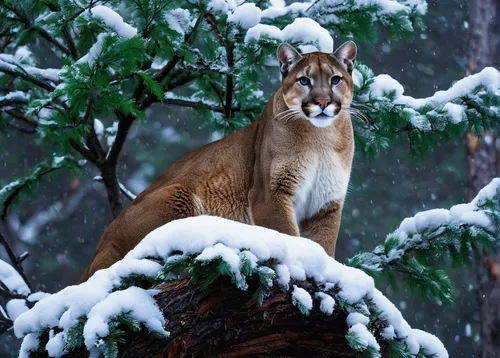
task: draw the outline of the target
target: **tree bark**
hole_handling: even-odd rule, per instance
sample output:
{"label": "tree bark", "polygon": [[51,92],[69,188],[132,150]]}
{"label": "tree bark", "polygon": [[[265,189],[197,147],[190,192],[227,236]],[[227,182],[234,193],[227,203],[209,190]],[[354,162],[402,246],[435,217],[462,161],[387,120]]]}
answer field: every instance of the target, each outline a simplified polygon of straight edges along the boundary
{"label": "tree bark", "polygon": [[[157,287],[162,291],[156,297],[159,306],[166,320],[166,329],[171,335],[167,338],[159,338],[146,332],[138,333],[128,333],[124,343],[119,346],[119,357],[167,357],[171,358],[184,357],[237,357],[260,356],[313,357],[356,357],[356,352],[349,346],[345,336],[348,329],[346,322],[347,313],[336,309],[332,315],[328,316],[318,310],[319,305],[315,305],[309,316],[304,315],[291,302],[290,292],[284,292],[279,287],[273,288],[261,306],[257,307],[252,294],[257,286],[257,281],[249,281],[249,291],[241,291],[226,277],[221,277],[204,290],[197,285],[191,285],[189,279],[177,280]],[[314,282],[304,289],[310,292],[317,292],[319,288]],[[386,325],[381,320],[379,324],[375,324],[375,336],[380,337],[378,331]],[[80,352],[68,355],[72,357],[84,357],[89,353]]]}
{"label": "tree bark", "polygon": [[[155,356],[170,357],[237,357],[254,355],[267,356],[300,356],[355,357],[355,352],[349,347],[345,337],[347,332],[346,313],[339,311],[334,312],[331,316],[327,316],[316,308],[312,311],[310,316],[304,316],[291,302],[290,295],[275,287],[261,307],[257,307],[251,293],[238,290],[228,278],[221,278],[204,290],[198,286],[190,285],[188,280],[177,281],[160,286],[163,292],[157,296],[158,303],[167,321],[166,329],[171,333],[169,339],[160,339],[144,334],[135,336],[120,348],[120,357],[151,357]],[[311,291],[315,289],[311,283]]]}
{"label": "tree bark", "polygon": [[123,208],[123,202],[120,188],[119,183],[116,172],[116,166],[106,163],[99,167],[106,190],[111,211],[114,219],[120,214]]}
{"label": "tree bark", "polygon": [[[469,74],[478,72],[487,66],[493,66],[500,70],[500,0],[468,0],[469,18],[469,26],[467,60],[467,70]],[[480,322],[481,350],[479,356],[483,358],[500,357],[500,254],[495,255],[484,252],[482,262],[477,265],[476,273],[478,282],[477,293],[480,315]],[[498,130],[484,132],[482,137],[478,139],[471,131],[467,136],[468,192],[469,199],[473,198],[479,190],[500,173],[500,138]]]}

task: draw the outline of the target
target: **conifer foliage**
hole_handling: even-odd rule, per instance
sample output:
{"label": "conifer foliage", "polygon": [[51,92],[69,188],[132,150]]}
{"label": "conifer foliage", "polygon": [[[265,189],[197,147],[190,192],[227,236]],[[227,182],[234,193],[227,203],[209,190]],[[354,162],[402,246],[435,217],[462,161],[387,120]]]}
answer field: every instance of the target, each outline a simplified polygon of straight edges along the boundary
{"label": "conifer foliage", "polygon": [[[0,131],[19,131],[53,146],[53,155],[21,177],[0,188],[0,212],[2,217],[46,176],[57,170],[77,170],[85,165],[92,165],[100,171],[113,215],[121,213],[123,188],[118,179],[117,164],[130,129],[136,121],[148,121],[147,110],[155,103],[192,109],[195,118],[211,130],[228,134],[256,120],[267,100],[262,91],[263,80],[277,77],[275,51],[280,42],[289,42],[304,53],[314,51],[333,52],[333,33],[341,40],[350,39],[363,43],[376,41],[378,30],[395,37],[403,37],[422,27],[427,6],[425,0],[320,0],[287,4],[283,1],[196,0],[192,1],[138,0],[33,0],[25,1],[1,0],[0,5]],[[459,80],[446,91],[440,91],[426,98],[414,98],[404,94],[404,88],[389,75],[376,75],[366,66],[356,61],[354,73],[355,95],[350,111],[355,121],[356,146],[359,150],[373,154],[390,146],[400,136],[406,136],[411,153],[420,154],[431,149],[436,142],[460,137],[469,129],[479,132],[493,127],[500,117],[500,73],[492,68]],[[442,256],[450,257],[454,264],[469,263],[476,250],[498,245],[498,181],[494,180],[472,203],[420,214],[406,220],[372,252],[359,253],[347,263],[376,277],[401,275],[410,288],[439,303],[449,303],[452,299],[452,285],[445,271],[434,266]],[[248,289],[245,277],[257,277],[260,283],[255,293],[256,303],[262,303],[269,288],[278,281],[280,262],[255,260],[255,253],[239,251],[240,266],[235,271],[222,253],[206,260],[199,259],[200,252],[164,257],[147,268],[147,274],[139,270],[115,280],[96,306],[112,295],[126,303],[125,293],[146,301],[151,299],[151,292],[136,287],[168,281],[176,270],[188,271],[198,285],[207,286],[221,275],[229,276],[239,290]],[[23,352],[47,351],[55,356],[79,347],[97,348],[107,357],[116,357],[122,327],[135,331],[145,327],[159,335],[166,336],[161,320],[144,322],[131,315],[132,310],[114,313],[113,319],[102,323],[108,331],[104,337],[83,336],[90,312],[76,316],[74,320],[20,331],[24,335]],[[350,316],[346,339],[355,351],[370,356],[380,356],[378,338],[398,356],[443,356],[429,346],[414,347],[424,333],[414,332],[414,338],[388,329],[376,338],[372,333],[381,310],[367,294],[355,302],[346,300],[333,286],[314,293],[327,314],[335,303]],[[8,329],[14,319],[44,296],[31,293],[22,273],[21,259],[12,255],[12,265],[0,261],[0,292],[11,301],[6,313],[2,310],[1,327]],[[312,306],[311,292],[302,289],[299,274],[293,282],[289,297],[302,313],[308,314]],[[57,68],[46,68],[40,55],[41,50],[51,52],[60,60]],[[302,280],[318,278],[313,275],[303,275]],[[109,120],[104,125],[97,117]]]}

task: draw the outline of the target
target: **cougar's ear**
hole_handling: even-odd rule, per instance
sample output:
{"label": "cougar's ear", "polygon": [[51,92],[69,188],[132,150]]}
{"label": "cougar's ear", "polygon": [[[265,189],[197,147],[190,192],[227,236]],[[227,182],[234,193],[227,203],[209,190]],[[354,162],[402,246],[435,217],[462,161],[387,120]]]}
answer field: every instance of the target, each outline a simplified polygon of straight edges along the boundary
{"label": "cougar's ear", "polygon": [[352,74],[353,69],[353,65],[357,52],[357,48],[356,44],[352,41],[347,41],[334,51],[332,55],[342,64],[344,65],[348,73]]}
{"label": "cougar's ear", "polygon": [[284,78],[288,74],[291,69],[302,57],[298,51],[294,47],[289,44],[285,43],[281,43],[278,47],[277,52],[277,57],[279,61],[280,65],[280,70]]}

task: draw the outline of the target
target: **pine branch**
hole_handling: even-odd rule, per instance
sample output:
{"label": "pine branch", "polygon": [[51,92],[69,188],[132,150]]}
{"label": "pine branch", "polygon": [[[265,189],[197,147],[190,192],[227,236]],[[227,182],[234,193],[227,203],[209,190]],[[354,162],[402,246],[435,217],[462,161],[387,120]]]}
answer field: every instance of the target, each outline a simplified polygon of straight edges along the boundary
{"label": "pine branch", "polygon": [[70,168],[76,166],[76,162],[70,157],[54,157],[51,162],[44,161],[39,164],[26,176],[15,181],[0,189],[0,209],[1,207],[0,217],[1,221],[5,219],[10,208],[13,203],[23,191],[29,191],[33,186],[38,184],[43,177],[53,172],[63,168]]}
{"label": "pine branch", "polygon": [[208,13],[206,16],[206,20],[210,25],[212,29],[216,35],[220,45],[224,47],[226,46],[226,42],[219,29],[217,25],[216,21],[214,17],[211,13]]}
{"label": "pine branch", "polygon": [[354,78],[357,82],[354,100],[348,111],[360,123],[354,128],[357,141],[364,152],[373,153],[386,148],[402,134],[407,136],[412,154],[420,155],[431,149],[431,144],[438,140],[449,140],[455,138],[461,138],[470,128],[475,131],[494,128],[500,116],[500,73],[492,68],[486,68],[480,73],[466,77],[457,82],[446,91],[440,91],[428,98],[415,98],[404,95],[404,89],[398,82],[387,75],[374,76],[373,72],[365,66],[357,62]]}
{"label": "pine branch", "polygon": [[31,128],[27,128],[23,127],[11,122],[10,122],[6,124],[8,127],[13,129],[17,131],[22,133],[31,135],[36,133],[36,130]]}
{"label": "pine branch", "polygon": [[[26,134],[35,134],[38,127],[38,122],[25,116],[22,112],[14,109],[3,110],[12,117],[21,121],[31,126],[31,128],[20,127],[14,124],[8,123],[9,127]],[[94,164],[97,162],[97,158],[95,154],[91,151],[80,144],[74,139],[70,137],[69,142],[72,148],[76,150],[84,158]]]}
{"label": "pine branch", "polygon": [[76,61],[79,57],[78,49],[67,25],[63,25],[63,35],[68,45],[68,49],[70,53],[71,58]]}
{"label": "pine branch", "polygon": [[[226,77],[226,95],[224,115],[225,115],[226,121],[230,121],[232,114],[233,90],[234,92],[233,83],[233,73],[228,73]],[[232,44],[228,44],[227,48],[228,64],[230,71],[234,65],[234,50]]]}
{"label": "pine branch", "polygon": [[174,105],[191,108],[198,108],[199,106],[203,106],[212,111],[220,113],[225,113],[226,109],[221,107],[208,104],[203,101],[192,101],[174,98],[165,98],[163,101],[164,104],[169,104]]}
{"label": "pine branch", "polygon": [[94,164],[96,164],[97,160],[97,158],[94,153],[84,147],[75,140],[74,139],[70,139],[70,144],[78,153],[82,155],[85,159]]}
{"label": "pine branch", "polygon": [[7,67],[8,66],[1,66],[1,62],[0,65],[0,72],[2,72],[9,75],[14,77],[18,77],[24,80],[34,84],[37,86],[50,92],[54,91],[55,87],[50,84],[49,83],[38,78],[25,72],[17,71]]}
{"label": "pine branch", "polygon": [[[175,54],[172,59],[161,69],[155,74],[154,78],[157,82],[161,84],[161,83],[175,67],[182,57]],[[194,41],[197,33],[203,21],[205,14],[203,13],[198,17],[196,22],[192,29],[189,33],[185,35],[185,41],[187,45],[191,45]]]}
{"label": "pine branch", "polygon": [[130,115],[126,115],[121,112],[116,110],[115,113],[116,116],[119,120],[117,133],[114,141],[107,155],[106,160],[109,164],[116,165],[118,158],[126,140],[130,128],[134,122],[136,116]]}
{"label": "pine branch", "polygon": [[38,122],[25,116],[22,112],[16,109],[8,109],[3,111],[12,117],[25,123],[31,126],[33,128],[31,129],[36,129],[38,125]]}
{"label": "pine branch", "polygon": [[91,116],[92,114],[94,95],[92,92],[90,96],[87,103],[86,111],[83,117],[83,123],[85,123],[87,127],[89,132],[86,137],[86,141],[87,145],[93,153],[97,159],[97,161],[105,161],[106,153],[103,148],[99,140],[95,131],[93,117]]}
{"label": "pine branch", "polygon": [[66,55],[71,56],[71,51],[61,43],[47,31],[44,29],[36,26],[33,21],[32,21],[24,15],[14,7],[9,6],[4,2],[2,5],[6,8],[12,12],[17,16],[16,20],[24,24],[25,27],[33,30],[39,33],[42,38],[43,38],[53,45]]}
{"label": "pine branch", "polygon": [[500,246],[498,235],[500,231],[500,178],[496,178],[482,190],[471,203],[456,205],[449,210],[437,209],[421,212],[410,218],[405,219],[397,230],[387,236],[383,245],[379,245],[371,252],[362,252],[347,261],[350,266],[358,268],[375,277],[382,275],[390,277],[396,273],[401,274],[410,287],[428,298],[437,300],[444,303],[451,303],[453,286],[445,272],[434,267],[442,263],[444,258],[450,258],[454,265],[466,265],[470,263],[474,254],[480,249],[491,249]]}

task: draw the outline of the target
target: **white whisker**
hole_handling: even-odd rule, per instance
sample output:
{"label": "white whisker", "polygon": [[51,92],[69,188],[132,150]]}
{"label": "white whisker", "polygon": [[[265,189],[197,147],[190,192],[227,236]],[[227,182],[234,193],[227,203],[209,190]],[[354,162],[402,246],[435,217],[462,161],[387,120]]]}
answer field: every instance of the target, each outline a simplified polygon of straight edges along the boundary
{"label": "white whisker", "polygon": [[283,116],[288,115],[288,114],[297,112],[297,110],[295,109],[289,109],[287,110],[286,110],[277,114],[275,117],[275,119],[277,119],[281,116]]}

